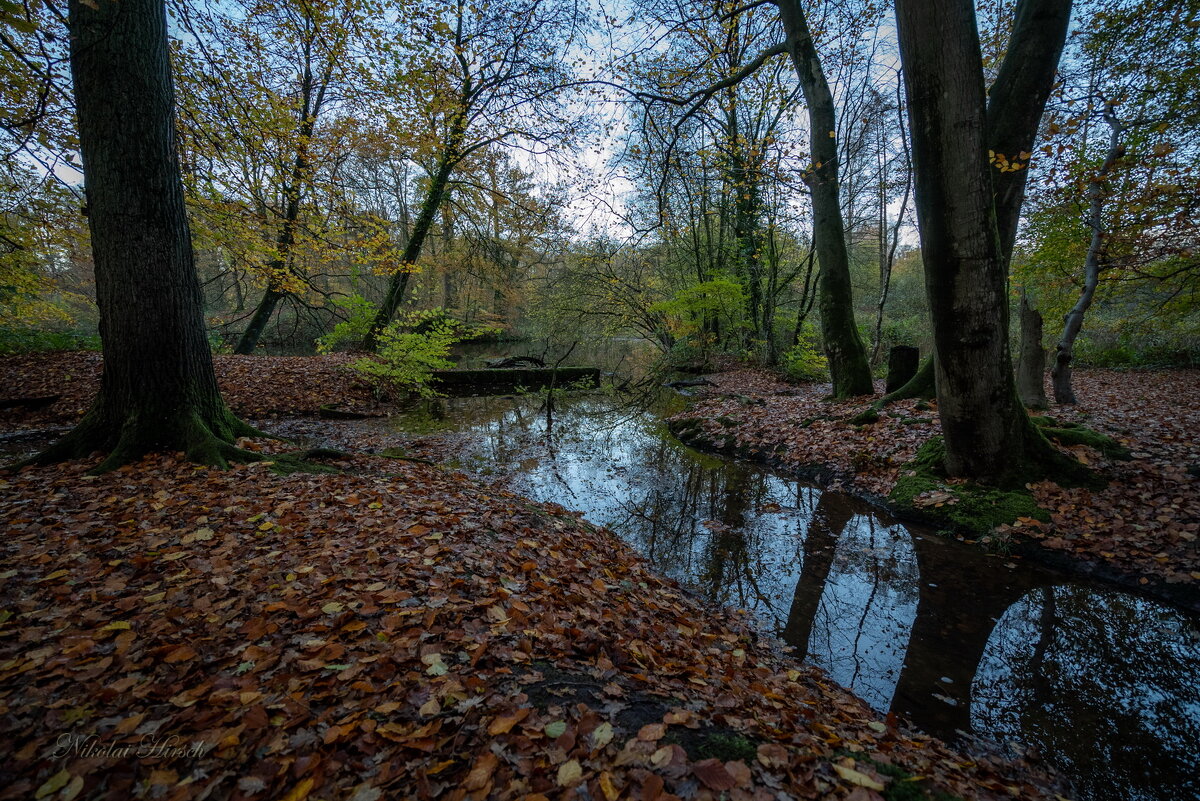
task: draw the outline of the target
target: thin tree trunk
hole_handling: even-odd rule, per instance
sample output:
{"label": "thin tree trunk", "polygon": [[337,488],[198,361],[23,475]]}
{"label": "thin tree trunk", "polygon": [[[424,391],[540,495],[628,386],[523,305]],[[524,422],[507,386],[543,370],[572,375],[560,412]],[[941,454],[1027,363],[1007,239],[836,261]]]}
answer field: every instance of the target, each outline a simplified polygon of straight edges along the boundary
{"label": "thin tree trunk", "polygon": [[1084,283],[1080,296],[1065,318],[1064,328],[1057,344],[1052,372],[1052,384],[1056,402],[1062,404],[1073,404],[1078,402],[1073,391],[1071,366],[1074,346],[1082,327],[1084,315],[1094,300],[1104,259],[1105,232],[1103,218],[1103,205],[1106,194],[1104,185],[1115,166],[1124,155],[1126,149],[1123,141],[1124,127],[1116,116],[1112,102],[1105,107],[1104,117],[1110,128],[1109,148],[1105,161],[1088,185],[1089,210],[1087,222],[1092,231],[1084,266]]}
{"label": "thin tree trunk", "polygon": [[31,461],[44,463],[87,455],[99,449],[110,453],[96,470],[109,470],[154,450],[182,450],[194,461],[223,466],[229,458],[255,458],[232,445],[237,436],[254,432],[229,413],[220,396],[205,330],[202,292],[195,268],[178,161],[165,9],[163,0],[125,0],[95,4],[71,0],[69,7],[71,57],[93,253],[104,362],[100,391],[88,413],[71,433]]}
{"label": "thin tree trunk", "polygon": [[[881,350],[882,340],[881,333],[885,307],[889,293],[891,276],[899,241],[899,235],[907,210],[912,188],[912,161],[909,149],[908,138],[903,121],[904,109],[902,98],[898,96],[897,105],[899,110],[901,139],[903,147],[905,184],[901,207],[892,229],[890,244],[881,265],[881,289],[877,309],[877,316],[874,337],[874,348],[871,358],[872,363],[877,361]],[[886,210],[881,212],[881,237],[883,237],[886,224]],[[901,95],[904,88],[898,84],[897,93]]]}
{"label": "thin tree trunk", "polygon": [[431,180],[428,192],[416,219],[402,255],[400,269],[392,276],[387,293],[363,343],[364,350],[374,350],[380,333],[390,323],[403,300],[409,280],[445,195],[450,176],[456,163],[457,139],[461,139],[461,131],[455,142],[448,145]]}
{"label": "thin tree trunk", "polygon": [[778,5],[791,56],[808,109],[812,166],[807,181],[810,188],[814,222],[813,233],[818,263],[819,304],[825,348],[828,359],[835,398],[869,394],[873,391],[872,379],[865,349],[854,318],[853,296],[840,200],[835,105],[810,31],[805,13],[798,0],[780,0]]}
{"label": "thin tree trunk", "polygon": [[280,300],[290,294],[284,287],[286,277],[291,268],[291,252],[294,246],[304,188],[308,171],[308,149],[331,76],[332,64],[327,67],[318,87],[314,80],[311,67],[311,42],[306,42],[304,52],[305,62],[301,85],[302,104],[296,151],[288,184],[284,188],[285,207],[279,234],[276,241],[276,257],[268,266],[270,276],[266,291],[249,324],[234,349],[235,353],[245,355],[253,353]]}
{"label": "thin tree trunk", "polygon": [[791,340],[791,347],[799,345],[803,337],[803,327],[809,313],[815,301],[815,294],[813,290],[812,277],[815,255],[815,248],[810,247],[806,260],[806,270],[802,294],[798,304],[797,314]]}

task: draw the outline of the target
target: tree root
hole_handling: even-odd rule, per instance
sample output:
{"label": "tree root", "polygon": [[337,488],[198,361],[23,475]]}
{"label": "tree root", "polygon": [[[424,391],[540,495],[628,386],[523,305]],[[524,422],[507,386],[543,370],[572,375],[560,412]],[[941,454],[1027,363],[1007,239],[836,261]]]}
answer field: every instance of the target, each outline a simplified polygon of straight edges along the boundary
{"label": "tree root", "polygon": [[922,364],[914,376],[906,383],[894,391],[885,395],[848,420],[851,424],[860,425],[870,424],[876,422],[880,419],[879,413],[888,405],[894,402],[913,398],[930,399],[935,396],[934,369],[934,359],[930,355]]}
{"label": "tree root", "polygon": [[224,469],[232,463],[246,463],[262,461],[266,458],[261,454],[238,448],[234,444],[239,437],[281,438],[262,432],[243,422],[223,406],[206,421],[196,409],[184,412],[175,420],[148,419],[136,412],[129,413],[121,422],[107,422],[95,408],[86,415],[75,428],[40,453],[4,469],[14,471],[27,466],[44,466],[68,460],[86,458],[97,452],[107,452],[107,456],[88,474],[100,475],[135,461],[152,452],[182,451],[188,461]]}

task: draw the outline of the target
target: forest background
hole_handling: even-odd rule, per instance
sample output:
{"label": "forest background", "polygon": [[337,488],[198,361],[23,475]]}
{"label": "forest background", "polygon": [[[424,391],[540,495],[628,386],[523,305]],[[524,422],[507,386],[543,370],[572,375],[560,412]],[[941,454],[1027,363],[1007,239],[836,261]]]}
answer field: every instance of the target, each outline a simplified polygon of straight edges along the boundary
{"label": "forest background", "polygon": [[[876,368],[895,344],[931,348],[931,330],[915,222],[904,94],[890,6],[862,0],[833,0],[810,7],[808,17],[837,120],[827,143],[812,135],[812,104],[780,45],[780,15],[772,4],[639,2],[585,6],[563,0],[366,2],[361,0],[199,1],[169,3],[183,175],[213,350],[296,354],[352,346],[385,330],[433,336],[440,318],[497,336],[559,340],[623,334],[651,340],[673,366],[704,366],[722,354],[782,369],[796,379],[823,379],[833,337],[856,336]],[[1022,300],[1046,319],[1044,344],[1079,363],[1103,366],[1195,365],[1200,359],[1198,231],[1200,1],[1098,0],[1076,4],[1067,45],[1034,153],[994,154],[997,170],[1031,172],[1010,278],[1013,319]],[[63,22],[54,4],[3,0],[0,69],[16,78],[0,90],[0,352],[98,346],[94,289]],[[852,310],[853,331],[831,328],[837,309],[822,300],[822,263],[814,247],[813,188],[822,182],[819,148],[832,145],[850,286],[837,297]],[[977,4],[987,78],[995,78],[1013,22],[1013,2]]]}

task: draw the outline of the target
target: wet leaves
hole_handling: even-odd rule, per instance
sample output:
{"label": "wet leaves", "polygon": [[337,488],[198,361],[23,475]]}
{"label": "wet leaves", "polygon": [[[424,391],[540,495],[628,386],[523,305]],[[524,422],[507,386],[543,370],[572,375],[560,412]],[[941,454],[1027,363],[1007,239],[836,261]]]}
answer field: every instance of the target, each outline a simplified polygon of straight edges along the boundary
{"label": "wet leaves", "polygon": [[[930,778],[928,785],[971,798],[1011,798],[1006,786],[1017,782],[1019,798],[1048,797],[1034,774],[1007,764],[966,764],[937,742],[893,729],[881,735],[875,714],[816,670],[786,660],[735,615],[702,606],[669,581],[660,578],[612,534],[589,526],[557,506],[537,505],[424,465],[354,455],[342,474],[276,476],[261,464],[214,472],[162,456],[89,480],[83,463],[33,470],[4,478],[1,608],[11,614],[0,625],[0,739],[10,750],[1,798],[55,797],[126,798],[455,798],[715,798],[844,798],[858,786],[838,773],[836,748],[856,747]],[[739,732],[757,756],[749,762],[693,753],[688,734],[716,727]],[[61,736],[91,734],[106,752],[54,754]],[[178,751],[140,758],[118,752],[145,743],[174,743]]]}

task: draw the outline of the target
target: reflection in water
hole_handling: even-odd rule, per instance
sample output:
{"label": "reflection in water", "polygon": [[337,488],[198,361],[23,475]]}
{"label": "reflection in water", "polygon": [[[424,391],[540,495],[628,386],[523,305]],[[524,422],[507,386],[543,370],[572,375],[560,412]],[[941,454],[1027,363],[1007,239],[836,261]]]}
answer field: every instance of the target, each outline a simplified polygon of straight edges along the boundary
{"label": "reflection in water", "polygon": [[[1170,609],[1134,596],[1060,585],[1032,592],[1011,607],[994,629],[973,683],[971,721],[979,732],[997,739],[1015,739],[1034,745],[1077,779],[1080,791],[1092,798],[1179,799],[1200,797],[1200,777],[1197,773],[1196,749],[1200,741],[1200,652],[1193,628]],[[1119,777],[1120,794],[1111,796],[1113,776]],[[1145,759],[1148,748],[1154,755],[1152,762]]]}
{"label": "reflection in water", "polygon": [[[904,659],[910,630],[918,607],[918,571],[909,533],[900,526],[884,526],[872,514],[856,514],[843,526],[829,529],[837,544],[817,610],[813,614],[807,649],[807,660],[827,669],[836,681],[851,688],[876,709],[889,709]],[[820,499],[836,498],[841,508],[850,508],[844,497],[827,494]],[[810,528],[810,539],[814,529],[825,528],[818,524]]]}
{"label": "reflection in water", "polygon": [[583,512],[587,520],[612,528],[671,576],[713,602],[748,610],[806,657],[881,711],[894,710],[920,729],[950,740],[959,729],[1035,747],[1075,782],[1083,799],[1195,797],[1200,763],[1200,633],[1195,617],[1125,594],[1068,581],[1055,572],[983,554],[978,549],[893,523],[853,498],[788,481],[747,464],[714,458],[686,449],[667,433],[656,415],[640,409],[612,409],[597,395],[560,401],[552,428],[539,408],[540,397],[436,400],[398,422],[405,431],[459,431],[463,466],[480,474],[501,473],[518,492]]}

